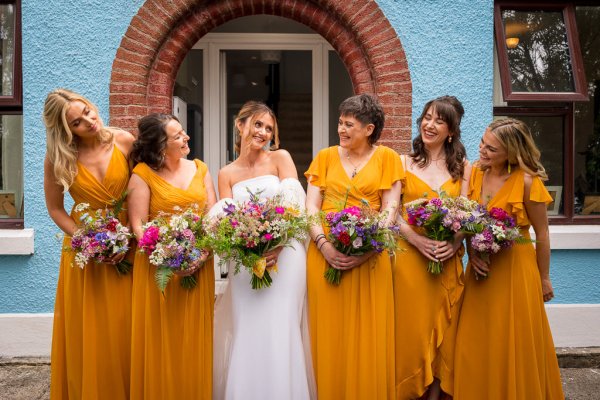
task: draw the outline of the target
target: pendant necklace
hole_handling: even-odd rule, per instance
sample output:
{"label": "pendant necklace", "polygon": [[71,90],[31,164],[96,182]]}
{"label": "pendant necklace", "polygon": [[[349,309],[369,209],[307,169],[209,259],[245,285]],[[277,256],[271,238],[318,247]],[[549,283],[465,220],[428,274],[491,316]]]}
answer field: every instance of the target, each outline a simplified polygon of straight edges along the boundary
{"label": "pendant necklace", "polygon": [[362,164],[362,162],[359,162],[358,165],[354,164],[351,159],[350,156],[349,151],[346,152],[346,157],[349,163],[352,165],[353,169],[352,173],[351,174],[351,178],[353,178],[357,175],[358,171],[358,169]]}

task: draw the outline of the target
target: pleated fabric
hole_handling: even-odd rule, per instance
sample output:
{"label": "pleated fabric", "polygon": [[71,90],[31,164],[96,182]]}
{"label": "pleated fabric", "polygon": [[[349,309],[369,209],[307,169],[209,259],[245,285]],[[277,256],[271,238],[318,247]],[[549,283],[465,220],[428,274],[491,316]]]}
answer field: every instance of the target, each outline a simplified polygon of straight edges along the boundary
{"label": "pleated fabric", "polygon": [[[173,276],[162,295],[153,280],[156,267],[149,263],[147,255],[141,252],[135,254],[132,311],[131,399],[210,399],[212,395],[212,353],[213,331],[214,277],[213,263],[211,259],[196,272],[197,284],[194,289],[186,289],[180,286],[180,277]],[[194,159],[198,170],[189,187],[185,190],[172,186],[144,163],[137,164],[133,172],[147,183],[151,191],[149,219],[153,219],[160,211],[173,212],[176,206],[183,210],[194,204],[204,209],[207,199],[207,194],[204,179],[208,170],[206,164]]]}
{"label": "pleated fabric", "polygon": [[[545,311],[535,249],[532,243],[515,245],[492,256],[488,279],[476,280],[469,264],[467,268],[464,298],[457,336],[455,368],[455,399],[460,400],[480,399],[497,400],[545,400],[564,399],[556,354],[550,329]],[[495,207],[502,208],[515,218],[523,236],[529,238],[529,221],[524,205],[524,170],[515,170],[494,197],[487,204],[488,209]],[[534,176],[530,193],[530,201],[548,203],[552,200],[540,179]],[[484,172],[474,166],[470,186],[470,197],[483,204],[481,193]]]}
{"label": "pleated fabric", "polygon": [[[113,265],[89,263],[81,270],[74,262],[75,253],[70,250],[70,237],[64,237],[55,306],[51,358],[51,376],[50,399],[127,399],[129,395],[132,273],[120,276]],[[69,191],[76,204],[87,202],[92,210],[107,208],[121,197],[127,186],[129,178],[129,170],[126,158],[115,145],[105,177],[100,183],[82,164],[78,163],[78,173]],[[118,216],[123,224],[127,223],[125,210]],[[73,210],[71,215],[77,223],[80,216]],[[127,257],[132,261],[136,249],[132,249]]]}
{"label": "pleated fabric", "polygon": [[[373,257],[366,263],[349,271],[343,271],[340,286],[330,285],[323,276],[328,264],[312,241],[307,253],[307,275],[310,336],[318,398],[322,400],[335,399],[390,399],[394,397],[394,325],[391,265],[389,256],[385,253]],[[320,188],[323,195],[322,212],[341,211],[347,195],[346,206],[360,205],[362,200],[366,200],[371,208],[380,210],[382,190],[390,189],[401,177],[401,162],[396,152],[384,146],[378,146],[368,163],[351,179],[346,173],[339,158],[338,145],[320,151],[305,174],[311,184]]]}
{"label": "pleated fabric", "polygon": [[[450,259],[443,263],[443,272],[439,275],[434,275],[427,271],[428,259],[404,239],[399,239],[399,247],[405,249],[397,254],[393,269],[396,341],[396,399],[413,399],[421,397],[435,378],[440,380],[442,390],[451,396],[453,392],[453,366],[456,331],[464,285],[463,280],[463,267],[461,259],[464,253],[462,248]],[[407,170],[403,181],[403,204],[425,197],[430,198],[438,197],[438,194],[416,175]],[[447,180],[440,189],[448,196],[453,197],[460,195],[461,181]],[[406,208],[403,206],[403,215],[406,219]]]}

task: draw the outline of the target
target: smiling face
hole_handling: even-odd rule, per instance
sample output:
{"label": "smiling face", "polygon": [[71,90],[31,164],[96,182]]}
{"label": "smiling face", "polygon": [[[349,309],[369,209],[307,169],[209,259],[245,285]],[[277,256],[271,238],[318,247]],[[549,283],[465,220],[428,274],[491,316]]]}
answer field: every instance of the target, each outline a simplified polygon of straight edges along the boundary
{"label": "smiling face", "polygon": [[508,158],[508,153],[505,147],[492,132],[488,127],[485,132],[479,146],[479,154],[480,158],[479,162],[481,167],[486,168],[502,167],[506,166]]}
{"label": "smiling face", "polygon": [[338,133],[340,140],[340,147],[349,150],[358,149],[368,144],[368,138],[373,133],[374,125],[372,124],[364,124],[352,116],[350,115],[340,115],[338,122]]}
{"label": "smiling face", "polygon": [[239,121],[237,123],[239,132],[241,132],[241,148],[248,148],[253,150],[262,149],[266,146],[268,146],[273,136],[275,122],[274,121],[270,114],[265,112],[265,113],[260,114],[247,118],[245,122]]}
{"label": "smiling face", "polygon": [[448,124],[439,115],[434,107],[429,107],[421,120],[420,129],[421,138],[426,147],[435,147],[443,144],[452,133],[450,132]]}
{"label": "smiling face", "polygon": [[69,128],[74,135],[83,139],[95,137],[102,127],[102,124],[95,110],[84,102],[77,100],[71,102],[65,114]]}
{"label": "smiling face", "polygon": [[167,137],[167,141],[165,149],[165,158],[178,159],[186,157],[190,153],[190,149],[188,146],[189,136],[186,134],[181,125],[177,120],[173,119],[168,122],[165,128],[165,130]]}

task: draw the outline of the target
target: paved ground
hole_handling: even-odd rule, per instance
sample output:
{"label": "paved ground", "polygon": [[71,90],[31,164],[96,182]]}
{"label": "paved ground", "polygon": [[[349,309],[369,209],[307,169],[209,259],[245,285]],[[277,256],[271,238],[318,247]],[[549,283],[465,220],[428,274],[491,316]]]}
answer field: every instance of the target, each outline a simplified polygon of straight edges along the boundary
{"label": "paved ground", "polygon": [[[49,362],[52,314],[0,314],[0,400],[10,400],[49,399]],[[546,307],[557,351],[565,395],[568,400],[600,400],[600,305],[551,305]]]}
{"label": "paved ground", "polygon": [[[45,358],[0,358],[0,400],[18,400],[49,399],[49,375],[50,371],[49,360]],[[558,349],[559,361],[562,367],[561,371],[563,386],[567,400],[596,400],[600,398],[600,348],[593,349]],[[580,366],[575,368],[568,366]]]}

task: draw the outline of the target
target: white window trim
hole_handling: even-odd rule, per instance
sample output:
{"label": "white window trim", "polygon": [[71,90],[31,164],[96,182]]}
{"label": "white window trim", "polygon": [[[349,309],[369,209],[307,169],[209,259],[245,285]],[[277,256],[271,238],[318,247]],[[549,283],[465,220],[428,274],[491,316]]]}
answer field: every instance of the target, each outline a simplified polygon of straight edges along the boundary
{"label": "white window trim", "polygon": [[30,228],[24,229],[0,229],[0,255],[30,255],[34,253],[34,229]]}
{"label": "white window trim", "polygon": [[[564,250],[568,249],[575,250],[587,250],[600,249],[600,225],[549,225],[551,250]],[[531,228],[532,238],[536,237]]]}

